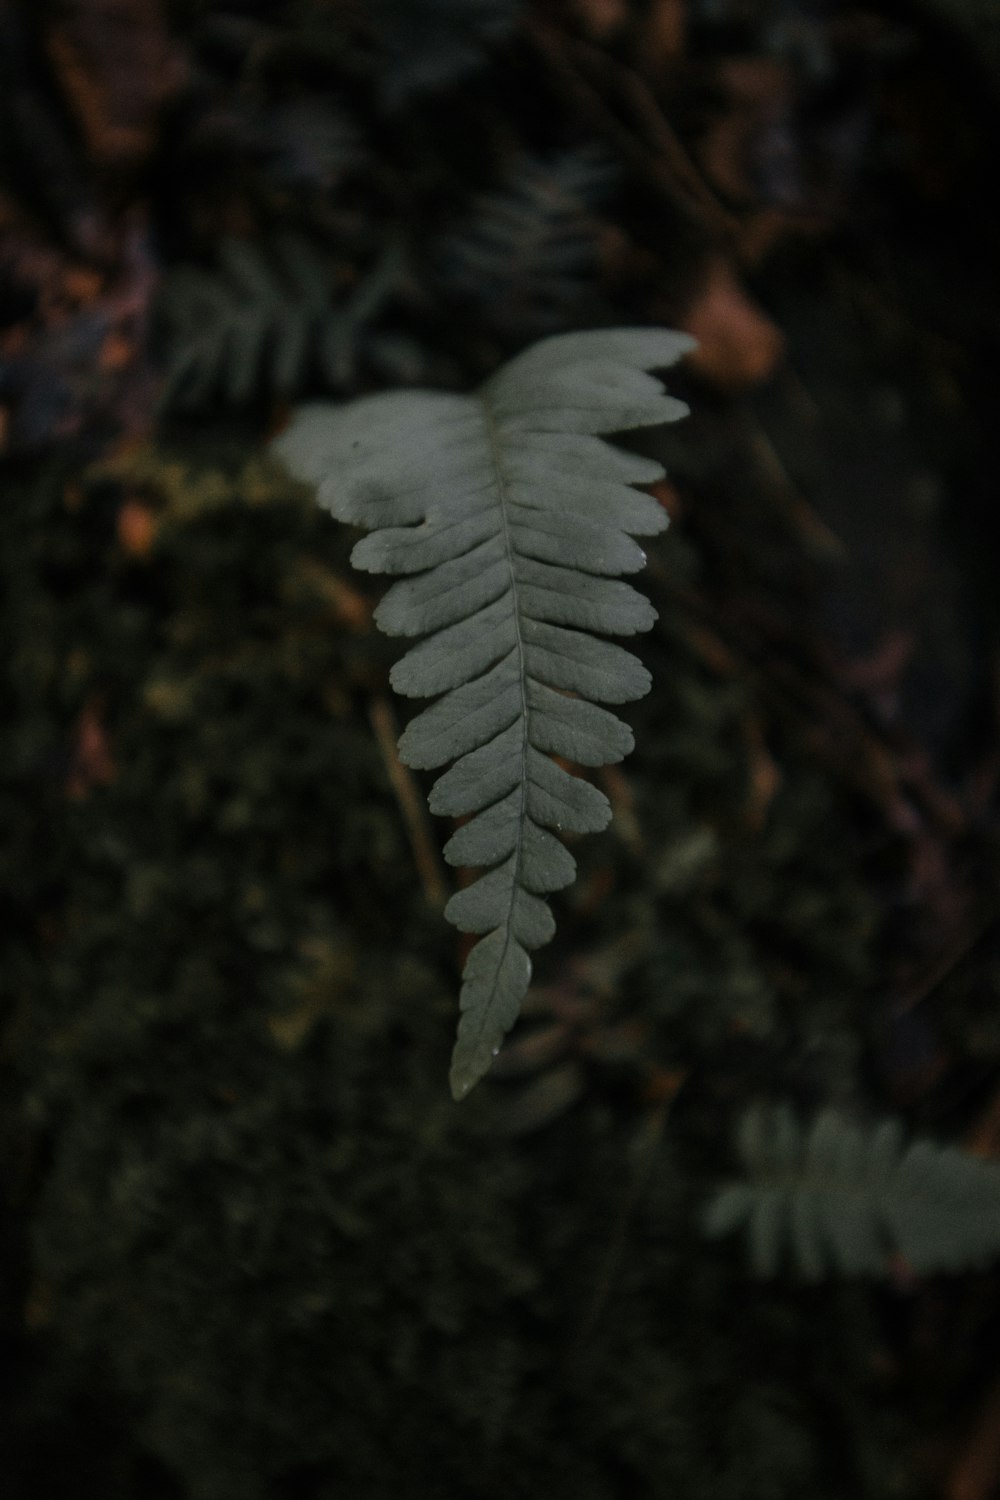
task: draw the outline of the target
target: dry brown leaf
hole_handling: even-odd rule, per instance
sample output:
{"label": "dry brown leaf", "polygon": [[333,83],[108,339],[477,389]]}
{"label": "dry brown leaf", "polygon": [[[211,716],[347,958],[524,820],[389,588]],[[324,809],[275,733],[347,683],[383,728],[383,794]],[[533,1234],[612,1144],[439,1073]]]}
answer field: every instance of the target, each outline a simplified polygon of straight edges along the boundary
{"label": "dry brown leaf", "polygon": [[773,375],[784,355],[784,338],[777,326],[752,299],[741,284],[734,266],[726,256],[718,255],[710,260],[702,287],[682,323],[682,327],[698,340],[698,348],[688,356],[688,367],[710,383],[728,391],[742,390],[762,383]]}
{"label": "dry brown leaf", "polygon": [[642,28],[642,59],[645,64],[654,68],[662,68],[675,62],[683,55],[686,37],[687,0],[653,0],[646,15]]}
{"label": "dry brown leaf", "polygon": [[90,154],[104,166],[133,166],[148,157],[154,145],[159,117],[164,104],[181,84],[185,72],[180,52],[170,37],[165,10],[158,0],[64,0],[59,19],[52,24],[47,39],[49,56],[70,105],[77,118]]}
{"label": "dry brown leaf", "polygon": [[676,522],[683,517],[685,508],[683,499],[677,488],[669,480],[663,480],[649,486],[649,491],[657,500],[663,508],[672,522]]}
{"label": "dry brown leaf", "polygon": [[115,780],[117,772],[103,718],[101,706],[96,699],[91,699],[84,707],[78,719],[75,730],[72,763],[66,786],[66,794],[73,799],[82,799],[94,786],[107,785]]}
{"label": "dry brown leaf", "polygon": [[748,712],[741,719],[741,729],[747,756],[748,781],[743,806],[743,814],[747,828],[755,831],[763,830],[773,800],[782,783],[782,773],[780,767],[767,746],[763,722],[759,714]]}
{"label": "dry brown leaf", "polygon": [[582,24],[588,35],[596,39],[606,39],[624,27],[630,16],[630,0],[573,0],[572,9],[576,17]]}
{"label": "dry brown leaf", "polygon": [[143,559],[149,556],[153,548],[158,528],[158,520],[153,510],[140,499],[132,498],[125,501],[119,509],[116,522],[117,539],[122,550],[132,558]]}

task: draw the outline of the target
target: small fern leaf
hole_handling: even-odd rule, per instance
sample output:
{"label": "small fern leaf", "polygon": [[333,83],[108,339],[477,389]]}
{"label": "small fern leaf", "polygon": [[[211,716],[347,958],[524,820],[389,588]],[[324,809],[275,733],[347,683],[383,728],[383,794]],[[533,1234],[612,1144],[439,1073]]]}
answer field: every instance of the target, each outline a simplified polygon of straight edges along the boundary
{"label": "small fern leaf", "polygon": [[166,277],[158,316],[165,335],[165,379],[160,406],[193,409],[217,399],[235,407],[261,395],[289,397],[318,375],[329,386],[343,386],[353,379],[359,350],[370,336],[370,327],[400,282],[404,268],[400,248],[393,243],[364,275],[350,297],[338,305],[333,302],[330,270],[323,257],[304,237],[289,233],[275,235],[261,248],[245,240],[230,238],[220,244],[218,274],[183,266]]}
{"label": "small fern leaf", "polygon": [[517,159],[504,187],[476,196],[464,221],[440,240],[434,256],[437,274],[444,290],[459,303],[475,307],[477,314],[500,331],[539,336],[565,327],[585,296],[594,299],[599,257],[596,210],[616,181],[615,163],[596,148],[569,150],[547,160],[525,155]]}
{"label": "small fern leaf", "polygon": [[304,187],[329,192],[340,179],[365,165],[365,150],[362,132],[354,118],[332,100],[320,94],[308,94],[279,104],[263,114],[248,107],[245,128],[251,136],[255,120],[269,178],[283,186]]}
{"label": "small fern leaf", "polygon": [[438,698],[411,721],[400,740],[400,757],[414,769],[435,769],[453,763],[431,788],[430,807],[437,814],[469,818],[444,847],[451,864],[489,867],[486,873],[451,898],[445,914],[461,930],[481,937],[466,961],[451,1079],[454,1096],[460,1098],[482,1077],[517,1015],[531,976],[530,951],[550,940],[555,928],[545,897],[572,882],[576,864],[555,833],[598,831],[610,820],[610,805],[599,790],[555,764],[552,755],[590,767],[621,760],[633,746],[631,730],[600,704],[629,702],[648,691],[649,675],[634,655],[596,636],[642,632],[656,619],[651,604],[618,576],[640,570],[646,558],[633,537],[657,534],[668,522],[656,499],[628,487],[662,478],[660,464],[610,446],[596,435],[675,420],[687,411],[644,371],[670,366],[692,346],[687,336],[662,330],[610,330],[561,335],[536,345],[507,364],[474,396],[404,391],[360,399],[342,407],[303,408],[275,446],[295,475],[318,485],[318,498],[340,519],[369,529],[351,559],[362,570],[400,575],[377,608],[376,621],[390,635],[422,637],[392,669],[391,684],[405,696]]}
{"label": "small fern leaf", "polygon": [[824,1110],[805,1133],[787,1105],[770,1109],[754,1106],[740,1122],[737,1145],[749,1176],[718,1191],[707,1207],[703,1223],[705,1233],[715,1238],[743,1227],[747,1233],[751,1266],[759,1276],[774,1276],[786,1246],[800,1274],[808,1281],[820,1280],[832,1268],[849,1276],[886,1275],[891,1253],[897,1251],[917,1274],[958,1271],[983,1264],[1000,1255],[1000,1165],[919,1138],[906,1148],[901,1124],[893,1119],[871,1128],[854,1123],[835,1110]]}
{"label": "small fern leaf", "polygon": [[449,87],[484,64],[490,47],[505,39],[514,27],[521,0],[375,0],[368,15],[381,56],[379,91],[385,108],[394,110],[410,102],[412,98]]}
{"label": "small fern leaf", "polygon": [[[193,408],[219,398],[234,406],[245,402],[261,391],[291,392],[301,383],[307,369],[314,332],[328,315],[330,296],[317,258],[308,245],[290,235],[278,237],[265,253],[247,241],[231,238],[223,241],[219,249],[220,271],[216,274],[182,266],[166,279],[159,312],[166,335],[166,370],[161,405]],[[308,261],[313,271],[308,289],[302,285],[301,266]],[[297,279],[289,272],[292,265],[301,271]]]}

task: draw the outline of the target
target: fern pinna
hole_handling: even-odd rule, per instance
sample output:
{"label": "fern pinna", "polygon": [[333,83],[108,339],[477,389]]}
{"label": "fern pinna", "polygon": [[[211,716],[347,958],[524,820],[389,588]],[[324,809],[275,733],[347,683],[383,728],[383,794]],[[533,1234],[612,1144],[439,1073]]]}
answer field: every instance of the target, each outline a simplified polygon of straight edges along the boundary
{"label": "fern pinna", "polygon": [[668,521],[656,499],[629,487],[663,478],[661,464],[612,447],[595,435],[677,420],[688,410],[645,371],[673,365],[693,344],[687,336],[667,331],[626,329],[565,334],[540,342],[508,363],[473,396],[413,390],[362,398],[343,406],[313,405],[300,410],[275,447],[295,475],[318,485],[318,498],[335,516],[373,532],[354,547],[352,562],[367,571],[409,575],[389,588],[375,615],[389,635],[426,636],[395,665],[390,678],[397,692],[414,697],[444,696],[412,720],[399,741],[400,756],[411,768],[434,769],[455,762],[433,785],[429,806],[437,814],[470,819],[448,840],[444,853],[451,864],[491,867],[448,902],[445,915],[463,931],[482,935],[466,961],[450,1083],[455,1098],[463,1097],[485,1072],[517,1015],[532,974],[529,952],[553,937],[554,921],[544,897],[572,882],[576,863],[551,831],[591,832],[605,828],[612,811],[602,792],[549,759],[552,754],[591,767],[621,760],[634,746],[630,729],[597,703],[625,703],[648,692],[649,673],[632,654],[596,636],[648,630],[656,612],[620,575],[639,571],[646,557],[633,538],[660,532]]}
{"label": "fern pinna", "polygon": [[820,1113],[806,1132],[788,1105],[751,1107],[741,1119],[736,1146],[750,1176],[721,1188],[708,1206],[703,1227],[710,1236],[724,1235],[745,1224],[752,1267],[759,1276],[774,1276],[786,1242],[802,1278],[814,1282],[833,1266],[848,1275],[885,1275],[895,1250],[917,1274],[964,1270],[1000,1257],[1000,1165],[922,1138],[905,1145],[902,1124],[892,1119],[868,1128],[830,1108]]}
{"label": "fern pinna", "polygon": [[543,160],[524,155],[516,162],[505,187],[477,195],[464,222],[440,241],[436,257],[442,289],[447,295],[476,309],[477,314],[500,332],[519,331],[528,336],[554,332],[569,323],[572,310],[588,294],[593,300],[598,258],[598,227],[594,212],[615,182],[616,166],[599,149],[583,147]]}
{"label": "fern pinna", "polygon": [[367,327],[399,282],[401,264],[398,249],[392,245],[340,305],[334,304],[329,271],[321,254],[300,236],[288,233],[273,237],[261,250],[250,241],[230,238],[220,244],[220,275],[182,266],[167,277],[159,310],[166,346],[162,408],[194,409],[218,400],[236,406],[264,392],[290,397],[315,373],[330,386],[341,387],[353,378],[358,351],[365,341],[376,363],[393,363],[376,357],[393,351]]}

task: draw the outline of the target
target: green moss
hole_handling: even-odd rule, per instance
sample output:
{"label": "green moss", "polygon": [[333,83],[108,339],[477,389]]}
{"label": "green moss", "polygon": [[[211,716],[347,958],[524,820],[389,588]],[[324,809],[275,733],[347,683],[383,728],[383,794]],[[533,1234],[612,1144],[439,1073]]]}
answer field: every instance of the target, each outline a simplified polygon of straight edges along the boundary
{"label": "green moss", "polygon": [[[542,999],[575,993],[593,1007],[566,1044],[584,1085],[563,1117],[521,1139],[494,1129],[524,1083],[498,1079],[458,1110],[442,1088],[460,953],[425,896],[368,713],[387,661],[356,597],[345,599],[346,558],[337,532],[276,477],[145,454],[142,471],[94,478],[67,509],[65,473],[8,488],[19,561],[6,576],[10,682],[20,709],[4,730],[3,795],[11,832],[2,867],[19,932],[10,957],[15,1006],[9,1035],[29,1132],[45,1156],[31,1203],[30,1346],[36,1366],[15,1413],[25,1497],[42,1493],[53,1470],[45,1435],[58,1425],[75,1448],[76,1481],[120,1500],[147,1493],[201,1500],[463,1495],[771,1499],[808,1493],[840,1500],[865,1444],[884,1458],[888,1440],[879,1424],[832,1464],[824,1379],[808,1372],[813,1341],[841,1337],[833,1303],[799,1323],[779,1294],[734,1306],[730,1262],[697,1240],[697,1201],[726,1151],[717,1097],[747,1088],[764,1052],[775,1075],[834,1079],[861,1002],[849,990],[869,962],[870,918],[852,864],[844,801],[783,746],[783,783],[761,827],[746,823],[745,739],[736,731],[754,690],[707,674],[665,589],[648,657],[656,679],[632,782],[644,851],[621,836],[581,842],[581,887],[540,970]],[[692,1072],[677,1119],[650,1137],[644,1080],[681,1064]],[[138,557],[122,549],[117,518],[124,499],[138,495],[158,519],[152,549]],[[80,750],[80,716],[88,709],[105,730],[108,765]],[[599,1062],[602,1029],[621,1024],[630,1043]],[[91,1442],[90,1402],[101,1412],[101,1442]],[[823,977],[802,993],[796,974]]]}

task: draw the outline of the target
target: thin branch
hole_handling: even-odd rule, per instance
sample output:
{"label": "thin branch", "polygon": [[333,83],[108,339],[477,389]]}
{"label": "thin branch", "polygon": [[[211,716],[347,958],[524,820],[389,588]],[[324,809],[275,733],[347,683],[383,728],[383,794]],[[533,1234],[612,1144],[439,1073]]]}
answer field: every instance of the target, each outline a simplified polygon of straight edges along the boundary
{"label": "thin branch", "polygon": [[375,694],[369,701],[369,716],[383,760],[405,824],[415,863],[427,902],[436,907],[443,907],[449,895],[436,843],[429,827],[424,801],[409,770],[401,761],[397,752],[398,728],[390,703],[384,694]]}
{"label": "thin branch", "polygon": [[589,1342],[605,1311],[623,1262],[636,1209],[651,1178],[672,1107],[689,1074],[683,1070],[673,1072],[656,1069],[649,1081],[650,1104],[641,1122],[633,1148],[633,1167],[626,1180],[619,1211],[590,1300],[572,1344],[571,1354],[575,1358]]}
{"label": "thin branch", "polygon": [[[741,229],[741,220],[722,203],[684,147],[662,111],[649,85],[633,70],[599,48],[556,31],[536,20],[529,24],[529,36],[548,63],[560,86],[616,145],[622,154],[675,204],[680,200],[713,234],[726,240],[735,240]],[[633,128],[623,123],[592,76],[596,70],[603,72]]]}

